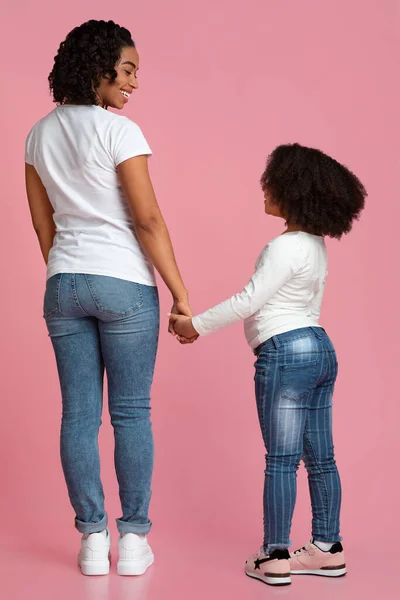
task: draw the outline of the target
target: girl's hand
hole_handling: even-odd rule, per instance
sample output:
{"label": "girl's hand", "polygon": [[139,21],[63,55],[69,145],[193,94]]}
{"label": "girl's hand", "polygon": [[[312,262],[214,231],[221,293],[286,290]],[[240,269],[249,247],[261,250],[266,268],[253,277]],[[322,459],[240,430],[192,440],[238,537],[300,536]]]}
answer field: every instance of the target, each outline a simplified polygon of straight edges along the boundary
{"label": "girl's hand", "polygon": [[170,325],[173,329],[177,336],[178,341],[183,344],[192,343],[199,337],[198,333],[195,329],[192,324],[192,320],[190,317],[181,315],[173,314],[169,314]]}

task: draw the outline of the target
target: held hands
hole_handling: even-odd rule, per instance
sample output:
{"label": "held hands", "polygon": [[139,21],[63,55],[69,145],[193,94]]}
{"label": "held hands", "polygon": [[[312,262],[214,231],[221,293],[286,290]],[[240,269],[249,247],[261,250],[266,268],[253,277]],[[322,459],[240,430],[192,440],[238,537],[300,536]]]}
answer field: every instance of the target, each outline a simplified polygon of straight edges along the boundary
{"label": "held hands", "polygon": [[[184,315],[188,317],[192,317],[193,315],[192,311],[189,304],[187,297],[186,299],[174,300],[174,303],[171,309],[171,313],[167,316],[176,315]],[[168,331],[172,336],[176,337],[176,334],[174,330],[173,324],[170,319]]]}
{"label": "held hands", "polygon": [[172,326],[175,336],[181,344],[185,344],[192,343],[197,340],[199,336],[197,332],[192,325],[192,321],[191,317],[187,316],[174,314],[169,315],[170,322],[170,326]]}
{"label": "held hands", "polygon": [[191,312],[190,307],[189,309],[190,314],[179,314],[173,313],[169,314],[169,332],[182,344],[188,344],[192,343],[198,339],[199,335],[192,325]]}

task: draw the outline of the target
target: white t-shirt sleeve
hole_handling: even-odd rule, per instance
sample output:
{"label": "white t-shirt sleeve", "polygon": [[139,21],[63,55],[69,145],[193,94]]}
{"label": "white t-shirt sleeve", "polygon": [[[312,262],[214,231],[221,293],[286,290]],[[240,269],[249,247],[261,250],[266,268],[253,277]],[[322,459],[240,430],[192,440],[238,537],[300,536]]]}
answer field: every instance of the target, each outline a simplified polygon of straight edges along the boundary
{"label": "white t-shirt sleeve", "polygon": [[195,329],[202,337],[222,328],[249,317],[262,308],[277,292],[291,278],[297,273],[304,263],[303,252],[295,237],[290,235],[284,235],[277,238],[266,247],[257,261],[255,273],[241,292],[199,315],[194,317],[192,321]]}
{"label": "white t-shirt sleeve", "polygon": [[34,159],[33,155],[34,153],[33,149],[34,143],[34,133],[33,128],[28,135],[26,139],[25,146],[25,163],[26,163],[33,166],[34,164]]}
{"label": "white t-shirt sleeve", "polygon": [[119,121],[114,123],[111,129],[111,153],[116,167],[127,159],[142,155],[150,156],[152,152],[139,126],[127,118],[122,117]]}

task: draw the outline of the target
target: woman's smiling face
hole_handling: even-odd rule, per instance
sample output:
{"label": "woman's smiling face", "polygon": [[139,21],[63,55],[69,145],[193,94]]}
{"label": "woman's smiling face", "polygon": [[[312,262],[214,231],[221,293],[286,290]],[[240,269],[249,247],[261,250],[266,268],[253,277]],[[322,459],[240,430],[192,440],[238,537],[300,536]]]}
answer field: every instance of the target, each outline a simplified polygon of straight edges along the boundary
{"label": "woman's smiling face", "polygon": [[96,88],[96,92],[100,105],[110,107],[121,110],[129,100],[133,90],[138,89],[137,73],[139,66],[139,56],[135,47],[124,47],[121,52],[121,56],[119,61],[114,67],[117,72],[117,78],[110,83],[109,76],[100,78],[100,86]]}

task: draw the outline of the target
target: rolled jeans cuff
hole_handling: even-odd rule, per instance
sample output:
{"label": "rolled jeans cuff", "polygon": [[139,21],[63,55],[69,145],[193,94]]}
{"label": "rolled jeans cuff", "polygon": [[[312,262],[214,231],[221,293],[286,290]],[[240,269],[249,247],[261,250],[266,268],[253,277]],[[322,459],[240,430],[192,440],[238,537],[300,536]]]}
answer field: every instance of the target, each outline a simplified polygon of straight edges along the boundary
{"label": "rolled jeans cuff", "polygon": [[120,519],[116,519],[117,528],[120,533],[130,533],[141,534],[145,535],[149,532],[152,526],[152,522],[150,521],[147,523],[143,524],[126,521]]}
{"label": "rolled jeans cuff", "polygon": [[88,534],[100,532],[107,528],[108,524],[108,518],[106,514],[101,521],[94,523],[83,522],[75,518],[75,526],[78,531],[83,534]]}

